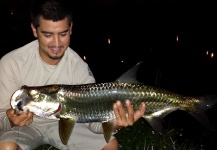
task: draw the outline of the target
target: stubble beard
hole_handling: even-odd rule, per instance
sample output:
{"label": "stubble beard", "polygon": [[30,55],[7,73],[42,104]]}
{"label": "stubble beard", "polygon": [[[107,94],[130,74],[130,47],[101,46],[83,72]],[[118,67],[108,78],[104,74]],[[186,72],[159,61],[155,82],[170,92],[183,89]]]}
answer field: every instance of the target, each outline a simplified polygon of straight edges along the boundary
{"label": "stubble beard", "polygon": [[52,56],[49,54],[47,54],[50,59],[56,60],[60,59],[65,55],[63,54],[58,56],[58,54],[55,55],[57,56]]}
{"label": "stubble beard", "polygon": [[[52,55],[48,53],[47,52],[47,56],[51,59],[56,60],[61,59],[64,55],[64,53],[60,55],[57,54],[59,53],[54,53],[56,54]],[[52,47],[51,46],[51,48],[52,48]],[[63,47],[62,46],[62,48],[63,48]]]}

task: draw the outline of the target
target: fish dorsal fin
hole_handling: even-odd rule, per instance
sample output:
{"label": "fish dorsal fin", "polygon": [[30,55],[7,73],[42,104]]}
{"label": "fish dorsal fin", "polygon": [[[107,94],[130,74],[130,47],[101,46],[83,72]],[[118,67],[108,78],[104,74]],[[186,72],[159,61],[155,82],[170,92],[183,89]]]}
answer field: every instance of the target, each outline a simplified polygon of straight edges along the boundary
{"label": "fish dorsal fin", "polygon": [[142,63],[143,62],[140,62],[138,63],[130,69],[123,74],[117,79],[116,78],[115,82],[119,82],[132,83],[138,83],[137,78],[136,80],[138,69]]}
{"label": "fish dorsal fin", "polygon": [[104,137],[107,143],[109,142],[112,135],[112,133],[114,130],[113,122],[111,121],[107,121],[109,122],[102,122],[102,125]]}
{"label": "fish dorsal fin", "polygon": [[76,120],[69,118],[60,118],[59,125],[59,135],[62,142],[62,143],[66,145],[68,141],[73,130],[74,126],[76,122]]}

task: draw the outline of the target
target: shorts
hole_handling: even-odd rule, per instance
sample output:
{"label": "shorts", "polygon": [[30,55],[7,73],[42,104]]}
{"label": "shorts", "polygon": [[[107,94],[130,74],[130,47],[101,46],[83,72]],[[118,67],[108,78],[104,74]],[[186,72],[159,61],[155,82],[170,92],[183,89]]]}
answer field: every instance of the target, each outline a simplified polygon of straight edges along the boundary
{"label": "shorts", "polygon": [[18,126],[8,130],[0,130],[0,142],[14,142],[18,144],[22,149],[23,150],[30,150],[34,149],[39,145],[42,143],[42,135],[34,127],[30,126],[18,127]]}
{"label": "shorts", "polygon": [[39,146],[45,144],[49,144],[61,150],[100,150],[107,144],[104,138],[103,134],[96,134],[89,130],[85,124],[79,123],[75,124],[74,128],[67,145],[62,144],[62,143],[59,137],[58,124],[57,120],[48,125],[44,126],[38,126],[34,123],[28,126],[18,127],[19,126],[14,127],[11,129],[4,130],[0,130],[0,142],[14,142],[18,144],[22,149],[23,150],[33,150]]}

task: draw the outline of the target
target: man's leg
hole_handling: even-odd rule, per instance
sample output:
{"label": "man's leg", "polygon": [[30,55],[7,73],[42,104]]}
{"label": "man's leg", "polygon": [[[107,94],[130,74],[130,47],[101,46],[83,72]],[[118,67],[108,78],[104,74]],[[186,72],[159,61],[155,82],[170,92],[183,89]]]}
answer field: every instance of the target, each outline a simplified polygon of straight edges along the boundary
{"label": "man's leg", "polygon": [[118,150],[118,142],[116,138],[113,139],[106,145],[105,146],[102,150]]}
{"label": "man's leg", "polygon": [[[36,148],[39,145],[43,144],[43,137],[38,133],[37,129],[34,129],[30,124],[29,126],[17,127],[12,128],[15,130],[0,130],[0,149],[5,150],[21,150],[23,149],[28,150]],[[2,148],[3,145],[6,148]]]}
{"label": "man's leg", "polygon": [[0,145],[1,149],[6,150],[22,150],[16,143],[12,142],[2,142],[4,143],[0,143]]}

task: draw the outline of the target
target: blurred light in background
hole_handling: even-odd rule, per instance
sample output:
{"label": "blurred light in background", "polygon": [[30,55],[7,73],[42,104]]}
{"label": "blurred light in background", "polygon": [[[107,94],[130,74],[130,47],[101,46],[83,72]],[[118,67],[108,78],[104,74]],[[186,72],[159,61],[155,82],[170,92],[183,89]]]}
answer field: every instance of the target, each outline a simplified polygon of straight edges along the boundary
{"label": "blurred light in background", "polygon": [[111,42],[110,38],[108,38],[108,44],[112,43]]}
{"label": "blurred light in background", "polygon": [[211,53],[210,56],[212,59],[214,57],[214,53]]}
{"label": "blurred light in background", "polygon": [[13,15],[14,14],[14,10],[12,9],[11,8],[11,13],[9,14]]}
{"label": "blurred light in background", "polygon": [[214,58],[214,52],[212,52],[206,51],[206,55],[211,58]]}

